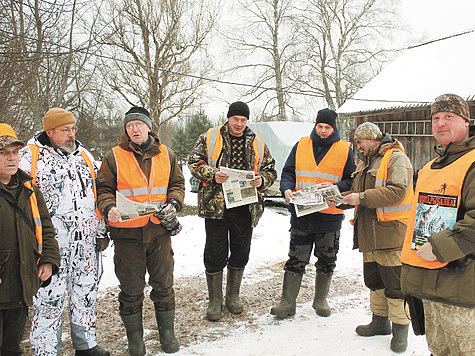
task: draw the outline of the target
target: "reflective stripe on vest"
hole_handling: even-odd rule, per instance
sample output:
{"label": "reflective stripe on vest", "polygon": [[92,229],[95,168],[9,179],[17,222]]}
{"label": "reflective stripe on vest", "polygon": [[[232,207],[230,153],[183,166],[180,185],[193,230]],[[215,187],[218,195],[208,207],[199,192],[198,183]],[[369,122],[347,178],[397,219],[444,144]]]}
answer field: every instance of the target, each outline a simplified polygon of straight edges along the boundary
{"label": "reflective stripe on vest", "polygon": [[[150,175],[147,179],[134,155],[131,151],[127,151],[117,146],[113,148],[117,169],[117,190],[126,197],[135,202],[153,204],[159,207],[166,202],[169,179],[171,169],[167,149],[165,145],[160,145],[160,153],[151,158],[151,168]],[[108,222],[111,226],[128,228],[135,227],[140,227],[146,225],[150,219],[155,224],[161,223],[154,215],[147,215],[138,218],[120,222]]]}
{"label": "reflective stripe on vest", "polygon": [[428,269],[436,269],[444,267],[448,263],[442,263],[438,261],[429,261],[422,258],[416,254],[416,250],[411,248],[413,240],[414,232],[419,196],[421,193],[443,195],[454,197],[458,197],[457,202],[457,213],[460,206],[461,191],[464,180],[469,169],[475,161],[475,150],[472,150],[461,157],[449,165],[441,169],[431,169],[432,161],[428,163],[419,171],[415,194],[409,219],[402,251],[401,258],[402,263],[418,267],[422,267]]}
{"label": "reflective stripe on vest", "polygon": [[43,245],[42,242],[42,224],[37,201],[36,195],[33,189],[32,183],[29,181],[24,183],[25,186],[32,191],[30,198],[29,197],[32,213],[33,219],[35,226],[35,232],[37,243],[37,249],[39,254],[41,254]]}
{"label": "reflective stripe on vest", "polygon": [[[299,190],[323,182],[337,183],[342,179],[344,168],[347,162],[350,144],[341,140],[334,142],[329,150],[317,166],[313,151],[313,143],[310,137],[302,137],[299,142],[297,147],[295,159],[296,186],[295,190]],[[328,208],[318,212],[333,214],[340,214],[344,211],[336,208]]]}
{"label": "reflective stripe on vest", "polygon": [[[217,167],[218,161],[221,154],[222,149],[223,145],[223,139],[220,131],[223,125],[209,129],[207,133],[207,141],[206,139],[207,146],[208,164],[214,167]],[[264,143],[261,137],[255,132],[255,137],[252,144],[255,155],[254,164],[253,168],[256,173],[259,172],[261,166],[264,158]]]}
{"label": "reflective stripe on vest", "polygon": [[[414,195],[413,188],[412,183],[403,201],[398,204],[393,205],[385,207],[380,207],[376,209],[377,217],[378,221],[391,221],[398,220],[402,222],[407,225],[407,221],[409,216]],[[382,188],[386,186],[387,182],[387,178],[390,156],[393,151],[397,151],[404,152],[399,149],[393,148],[386,151],[382,159],[379,167],[377,173],[376,177],[375,188]]]}

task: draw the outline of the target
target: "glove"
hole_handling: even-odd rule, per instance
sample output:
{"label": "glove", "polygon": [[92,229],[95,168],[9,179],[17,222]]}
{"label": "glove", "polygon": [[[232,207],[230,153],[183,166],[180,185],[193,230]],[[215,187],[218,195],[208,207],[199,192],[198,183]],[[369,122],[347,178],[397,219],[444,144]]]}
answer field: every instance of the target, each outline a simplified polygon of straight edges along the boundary
{"label": "glove", "polygon": [[109,244],[109,238],[107,237],[103,237],[105,238],[96,238],[96,242],[95,251],[98,252],[104,251],[108,246]]}
{"label": "glove", "polygon": [[177,218],[175,205],[171,202],[172,203],[166,203],[154,214],[160,221],[163,226],[170,232],[171,236],[175,236],[177,234],[182,230],[182,226],[179,222]]}

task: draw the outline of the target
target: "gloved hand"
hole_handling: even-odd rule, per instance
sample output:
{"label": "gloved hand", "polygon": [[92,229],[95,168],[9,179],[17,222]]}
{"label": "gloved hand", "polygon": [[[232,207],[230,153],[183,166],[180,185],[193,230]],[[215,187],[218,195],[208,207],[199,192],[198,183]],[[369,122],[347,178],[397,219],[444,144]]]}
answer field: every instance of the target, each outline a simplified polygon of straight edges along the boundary
{"label": "gloved hand", "polygon": [[163,226],[168,230],[169,230],[171,235],[173,236],[177,234],[181,231],[182,227],[177,218],[175,204],[171,203],[166,203],[154,214],[160,221]]}
{"label": "gloved hand", "polygon": [[98,252],[104,251],[108,246],[109,244],[109,239],[108,237],[100,238],[96,237],[96,240],[95,251]]}

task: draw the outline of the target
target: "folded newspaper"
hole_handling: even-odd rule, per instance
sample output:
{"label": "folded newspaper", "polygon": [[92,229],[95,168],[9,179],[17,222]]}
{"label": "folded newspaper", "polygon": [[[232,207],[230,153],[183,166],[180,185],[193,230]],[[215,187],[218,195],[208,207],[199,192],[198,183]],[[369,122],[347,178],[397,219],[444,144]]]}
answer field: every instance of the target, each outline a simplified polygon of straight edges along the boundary
{"label": "folded newspaper", "polygon": [[289,202],[294,204],[297,217],[299,217],[326,209],[328,206],[325,201],[327,199],[336,202],[338,205],[343,203],[343,198],[337,186],[333,184],[329,186],[323,187],[321,183],[294,192]]}
{"label": "folded newspaper", "polygon": [[139,217],[152,214],[158,211],[159,209],[158,207],[152,204],[148,204],[135,202],[127,198],[122,194],[116,190],[116,206],[120,213],[121,213],[121,217],[118,221],[124,221],[139,218]]}
{"label": "folded newspaper", "polygon": [[250,184],[251,181],[255,179],[255,171],[240,170],[224,167],[220,167],[220,171],[228,176],[227,181],[222,184],[222,187],[225,200],[226,208],[231,208],[258,202],[257,189]]}

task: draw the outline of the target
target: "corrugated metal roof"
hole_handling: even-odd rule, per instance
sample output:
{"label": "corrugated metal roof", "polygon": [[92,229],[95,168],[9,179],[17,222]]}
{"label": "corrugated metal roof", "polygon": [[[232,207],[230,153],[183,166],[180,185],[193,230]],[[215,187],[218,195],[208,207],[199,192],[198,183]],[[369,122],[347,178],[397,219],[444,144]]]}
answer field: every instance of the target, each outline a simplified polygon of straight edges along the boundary
{"label": "corrugated metal roof", "polygon": [[407,49],[355,94],[353,98],[348,100],[336,112],[341,113],[371,112],[381,110],[408,108],[428,105],[439,95],[446,93],[455,93],[468,100],[473,100],[475,96],[475,30],[467,33],[437,41],[424,45]]}

